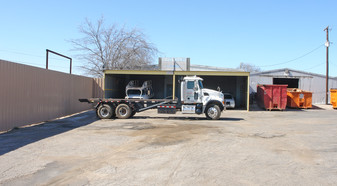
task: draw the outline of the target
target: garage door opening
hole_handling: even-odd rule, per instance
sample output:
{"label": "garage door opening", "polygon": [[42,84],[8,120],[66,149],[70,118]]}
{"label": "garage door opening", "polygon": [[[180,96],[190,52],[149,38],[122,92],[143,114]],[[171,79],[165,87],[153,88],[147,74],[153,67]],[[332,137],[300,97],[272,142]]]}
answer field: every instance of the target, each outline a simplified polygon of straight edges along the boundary
{"label": "garage door opening", "polygon": [[288,86],[288,88],[298,88],[299,86],[299,79],[297,78],[273,78],[273,84],[289,85]]}
{"label": "garage door opening", "polygon": [[135,74],[106,74],[105,77],[105,98],[111,98],[124,99],[126,95],[126,87],[128,83],[132,80],[137,80],[141,86],[144,81],[151,81],[154,94],[152,98],[155,99],[164,99],[164,98],[168,99],[172,98],[172,91],[173,93],[172,87],[173,77],[169,75],[153,75],[143,74],[139,75]]}
{"label": "garage door opening", "polygon": [[150,99],[170,99],[174,98],[180,100],[181,94],[180,96],[181,80],[186,76],[192,76],[196,75],[203,78],[204,88],[215,90],[219,87],[222,92],[233,96],[235,103],[235,109],[242,109],[249,110],[248,97],[248,83],[249,85],[248,77],[249,73],[243,72],[206,72],[200,71],[196,72],[192,71],[178,71],[174,72],[158,71],[116,71],[113,70],[105,72],[104,93],[104,98],[108,98],[125,99],[126,95],[126,87],[131,80],[138,80],[141,85],[144,81],[151,81],[154,95]]}
{"label": "garage door opening", "polygon": [[[235,109],[244,110],[242,109],[247,109],[247,85],[248,81],[246,80],[249,78],[242,76],[219,76],[201,75],[197,75],[203,79],[203,84],[204,88],[212,89],[213,90],[217,90],[219,87],[223,94],[224,93],[229,94],[233,96],[235,101]],[[177,75],[176,78],[175,89],[175,93],[176,97],[180,98],[180,85],[179,81],[180,81],[186,76],[184,75]]]}

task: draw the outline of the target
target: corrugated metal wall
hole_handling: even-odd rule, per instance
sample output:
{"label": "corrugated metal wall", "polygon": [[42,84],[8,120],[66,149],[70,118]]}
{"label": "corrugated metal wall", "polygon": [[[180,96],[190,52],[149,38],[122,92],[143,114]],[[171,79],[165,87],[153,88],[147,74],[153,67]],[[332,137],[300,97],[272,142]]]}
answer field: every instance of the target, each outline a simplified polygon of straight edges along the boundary
{"label": "corrugated metal wall", "polygon": [[81,103],[77,100],[80,98],[88,98],[103,95],[103,91],[98,84],[102,84],[101,80],[95,80],[91,78],[63,73],[15,63],[0,60],[0,131],[8,130],[17,127],[29,124],[41,122],[93,108],[91,104]]}
{"label": "corrugated metal wall", "polygon": [[[312,98],[312,103],[315,104],[325,104],[325,100],[326,92],[325,94],[326,86],[326,80],[324,77],[314,76],[311,78],[300,78],[299,83],[299,88],[303,90],[309,91],[313,93]],[[337,82],[335,79],[329,78],[329,89],[332,88],[337,87]],[[330,104],[330,91],[328,98]]]}
{"label": "corrugated metal wall", "polygon": [[[257,84],[273,84],[273,79],[274,77],[281,78],[295,78],[299,79],[299,88],[303,90],[312,92],[313,93],[312,98],[312,103],[315,104],[325,104],[325,85],[326,80],[324,76],[325,75],[314,74],[302,72],[297,72],[293,70],[289,69],[288,71],[289,75],[285,77],[285,73],[284,69],[280,69],[274,71],[258,73],[257,75],[252,74],[250,77],[250,93],[255,92],[256,92],[256,88]],[[333,78],[329,78],[329,88],[337,88],[337,79]],[[330,96],[328,96],[329,101],[330,100]]]}

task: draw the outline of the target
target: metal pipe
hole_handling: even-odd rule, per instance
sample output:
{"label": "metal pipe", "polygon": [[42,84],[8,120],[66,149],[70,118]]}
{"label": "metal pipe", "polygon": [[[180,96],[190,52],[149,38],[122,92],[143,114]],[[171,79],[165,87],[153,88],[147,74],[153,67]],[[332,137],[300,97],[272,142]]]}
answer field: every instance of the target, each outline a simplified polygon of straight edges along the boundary
{"label": "metal pipe", "polygon": [[58,55],[62,57],[66,58],[70,60],[70,74],[72,74],[72,58],[69,57],[56,52],[48,49],[46,49],[46,69],[48,69],[48,56],[49,58],[48,53],[50,52],[56,55]]}
{"label": "metal pipe", "polygon": [[60,56],[68,59],[73,59],[69,57],[61,54],[48,49],[47,50],[47,51]]}
{"label": "metal pipe", "polygon": [[138,112],[141,112],[155,107],[165,104],[171,102],[169,101],[163,101],[165,102],[161,102],[150,106],[139,109]]}
{"label": "metal pipe", "polygon": [[48,49],[46,49],[46,69],[48,69]]}

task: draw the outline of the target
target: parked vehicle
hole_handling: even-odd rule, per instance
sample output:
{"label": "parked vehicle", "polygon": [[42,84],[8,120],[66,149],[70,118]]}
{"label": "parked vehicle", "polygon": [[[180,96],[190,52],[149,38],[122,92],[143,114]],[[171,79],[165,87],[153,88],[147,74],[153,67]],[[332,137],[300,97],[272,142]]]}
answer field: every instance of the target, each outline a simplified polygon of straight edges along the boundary
{"label": "parked vehicle", "polygon": [[[120,99],[108,98],[104,99],[98,98],[80,99],[81,102],[96,103],[96,112],[99,118],[104,119],[108,119],[114,117],[125,119],[131,117],[138,112],[141,112],[150,109],[157,109],[158,113],[167,114],[174,114],[178,111],[189,114],[205,114],[207,119],[216,120],[220,118],[222,110],[226,110],[224,98],[224,94],[219,91],[204,88],[202,83],[203,79],[199,77],[194,76],[190,77],[184,77],[182,81],[180,81],[180,98],[170,99],[146,99],[144,95],[143,97],[144,87],[150,88],[147,86],[142,86],[142,88],[135,88],[136,82],[129,83],[126,88],[127,95],[125,99]],[[136,90],[141,92],[141,94],[134,94],[128,91],[131,90]]]}
{"label": "parked vehicle", "polygon": [[135,80],[131,80],[126,87],[126,99],[149,99],[153,97],[154,95],[152,87],[152,82],[150,81],[144,81],[142,85],[143,86],[139,86],[139,81]]}
{"label": "parked vehicle", "polygon": [[229,93],[224,93],[224,96],[226,108],[235,108],[235,101],[233,96]]}

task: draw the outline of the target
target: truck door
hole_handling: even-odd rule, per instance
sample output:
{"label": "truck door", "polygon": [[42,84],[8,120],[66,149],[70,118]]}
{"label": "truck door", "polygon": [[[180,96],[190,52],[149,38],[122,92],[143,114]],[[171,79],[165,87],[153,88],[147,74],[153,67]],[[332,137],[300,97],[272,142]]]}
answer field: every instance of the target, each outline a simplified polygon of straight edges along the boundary
{"label": "truck door", "polygon": [[184,89],[185,93],[184,94],[184,102],[187,103],[197,103],[201,101],[200,97],[201,95],[201,90],[199,86],[198,81],[194,80],[189,80],[191,81],[186,81]]}

